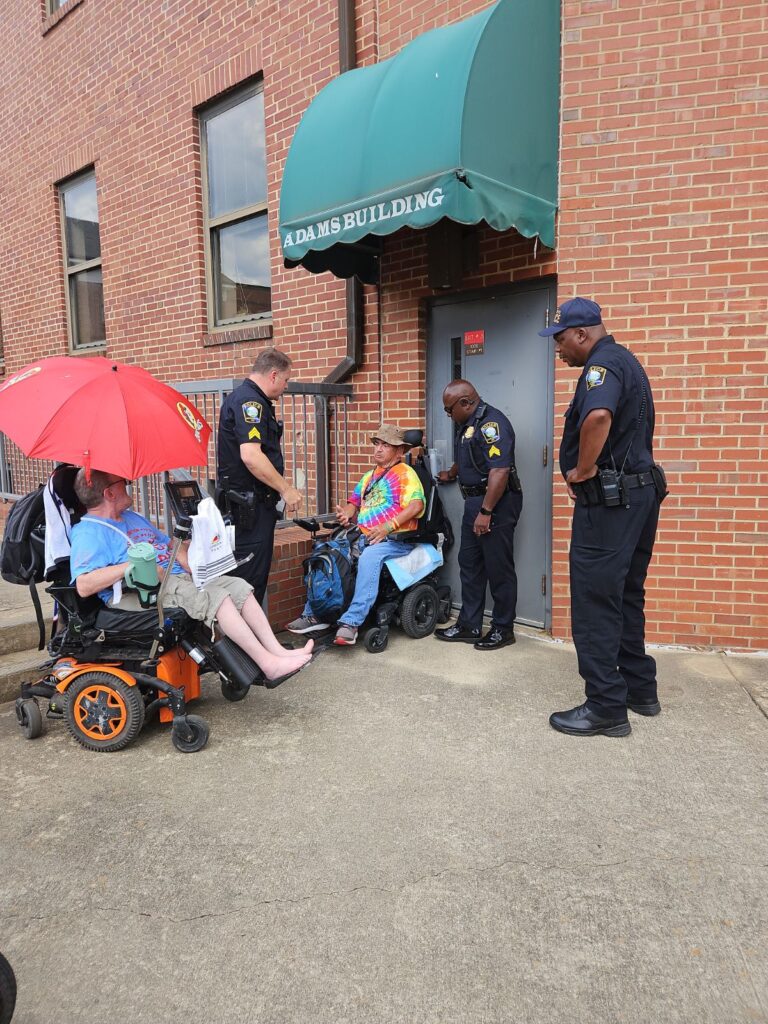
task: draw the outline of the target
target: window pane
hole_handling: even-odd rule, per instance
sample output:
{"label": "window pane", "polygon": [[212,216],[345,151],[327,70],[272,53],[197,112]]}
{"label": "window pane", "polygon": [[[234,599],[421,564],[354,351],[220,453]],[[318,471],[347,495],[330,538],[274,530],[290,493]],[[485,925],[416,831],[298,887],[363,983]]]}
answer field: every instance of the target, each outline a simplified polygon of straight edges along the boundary
{"label": "window pane", "polygon": [[264,111],[263,94],[260,92],[206,120],[207,163],[210,217],[217,217],[253,204],[266,203],[266,167],[264,133]]}
{"label": "window pane", "polygon": [[271,310],[271,277],[270,272],[267,215],[263,214],[213,230],[214,271],[216,278],[217,308],[216,323],[226,323],[235,319],[268,314]]}
{"label": "window pane", "polygon": [[74,347],[80,347],[105,342],[102,274],[101,267],[88,270],[73,274],[69,277],[73,341]]}
{"label": "window pane", "polygon": [[94,175],[90,175],[62,188],[65,217],[65,232],[67,252],[67,262],[69,266],[100,257],[99,222],[96,191],[96,180]]}

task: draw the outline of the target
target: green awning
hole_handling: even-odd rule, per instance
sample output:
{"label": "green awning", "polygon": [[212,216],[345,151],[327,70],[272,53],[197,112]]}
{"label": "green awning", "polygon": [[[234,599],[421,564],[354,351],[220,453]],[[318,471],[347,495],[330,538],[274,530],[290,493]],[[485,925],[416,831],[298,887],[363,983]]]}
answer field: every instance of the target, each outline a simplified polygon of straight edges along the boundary
{"label": "green awning", "polygon": [[357,275],[370,280],[379,237],[405,227],[424,228],[446,217],[463,224],[487,223],[497,231],[514,227],[526,237],[539,236],[544,245],[554,247],[557,200],[560,54],[560,0],[500,0],[488,9],[464,21],[431,31],[415,39],[393,58],[376,65],[349,71],[329,83],[310,104],[296,131],[285,165],[280,201],[280,232],[286,266],[302,265],[315,273],[328,270],[341,277]]}

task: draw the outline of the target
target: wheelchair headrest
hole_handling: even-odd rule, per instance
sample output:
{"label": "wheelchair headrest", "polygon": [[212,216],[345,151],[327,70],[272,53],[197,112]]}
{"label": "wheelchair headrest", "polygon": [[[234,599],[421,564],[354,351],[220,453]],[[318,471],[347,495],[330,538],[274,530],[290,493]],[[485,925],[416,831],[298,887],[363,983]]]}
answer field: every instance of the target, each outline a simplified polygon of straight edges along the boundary
{"label": "wheelchair headrest", "polygon": [[71,512],[71,521],[73,526],[85,514],[86,510],[74,491],[74,483],[79,467],[68,464],[62,464],[55,468],[51,477],[51,485],[54,492],[65,506]]}
{"label": "wheelchair headrest", "polygon": [[423,430],[414,428],[412,429],[406,429],[403,433],[404,442],[410,447],[420,447],[423,441]]}

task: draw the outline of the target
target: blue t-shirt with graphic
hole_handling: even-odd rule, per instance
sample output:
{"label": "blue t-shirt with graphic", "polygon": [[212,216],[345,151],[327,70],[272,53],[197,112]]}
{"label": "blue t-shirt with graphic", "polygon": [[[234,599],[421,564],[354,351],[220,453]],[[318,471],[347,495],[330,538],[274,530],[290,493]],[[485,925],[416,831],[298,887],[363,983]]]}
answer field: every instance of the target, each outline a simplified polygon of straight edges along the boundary
{"label": "blue t-shirt with graphic", "polygon": [[[171,542],[169,537],[157,529],[144,517],[130,509],[124,512],[118,520],[86,515],[72,529],[70,562],[72,583],[81,575],[106,566],[117,565],[127,560],[127,550],[129,545],[145,542],[152,544],[157,553],[157,565],[164,570],[169,562]],[[99,591],[99,597],[106,602],[112,597],[112,587]],[[172,574],[184,574],[185,570],[177,561],[173,567]],[[115,530],[124,534],[124,540]]]}

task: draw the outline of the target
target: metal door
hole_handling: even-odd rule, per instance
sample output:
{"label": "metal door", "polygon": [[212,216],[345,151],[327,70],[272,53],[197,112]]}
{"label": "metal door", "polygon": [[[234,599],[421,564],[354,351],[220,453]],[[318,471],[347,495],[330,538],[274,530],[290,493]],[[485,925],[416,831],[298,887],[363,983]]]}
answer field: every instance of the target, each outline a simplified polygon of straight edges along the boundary
{"label": "metal door", "polygon": [[[516,434],[516,462],[524,493],[523,511],[515,535],[515,560],[518,577],[517,621],[546,628],[550,626],[551,518],[554,363],[554,341],[538,337],[537,331],[549,322],[550,310],[554,312],[556,284],[551,280],[542,280],[506,290],[436,300],[431,307],[427,359],[427,445],[437,450],[443,470],[453,463],[453,424],[442,408],[442,390],[450,380],[462,376],[473,383],[484,400],[502,410],[509,418]],[[455,605],[460,605],[460,587],[457,557],[463,502],[456,484],[441,485],[440,492],[458,541],[447,559],[445,574],[452,587]],[[492,606],[488,594],[487,611]]]}

